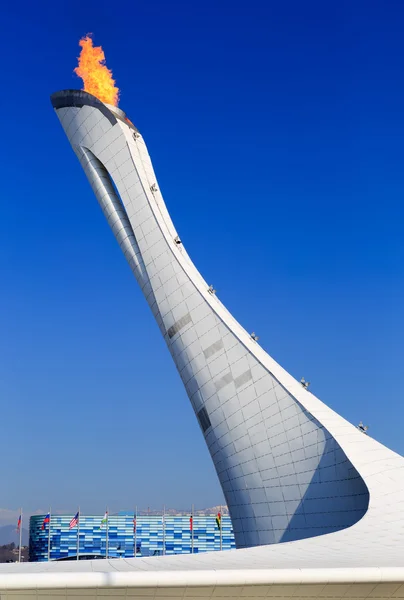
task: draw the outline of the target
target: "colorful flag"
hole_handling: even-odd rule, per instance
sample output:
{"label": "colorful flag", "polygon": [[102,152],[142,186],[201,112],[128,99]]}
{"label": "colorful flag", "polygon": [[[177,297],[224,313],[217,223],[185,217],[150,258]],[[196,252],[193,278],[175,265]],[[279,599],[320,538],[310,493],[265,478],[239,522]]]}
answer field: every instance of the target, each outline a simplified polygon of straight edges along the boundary
{"label": "colorful flag", "polygon": [[50,513],[48,513],[45,517],[42,524],[42,530],[46,529],[45,528],[45,525],[49,523],[50,523]]}
{"label": "colorful flag", "polygon": [[107,523],[108,521],[108,511],[106,511],[104,516],[101,522],[101,528],[102,526],[102,525]]}
{"label": "colorful flag", "polygon": [[221,521],[222,519],[220,511],[217,515],[216,519],[216,523],[219,530],[221,530],[222,525]]}
{"label": "colorful flag", "polygon": [[22,520],[22,515],[20,514],[18,519],[17,526],[17,531],[20,531]]}
{"label": "colorful flag", "polygon": [[137,525],[136,520],[136,515],[133,520],[133,529],[134,533],[136,533],[136,529]]}
{"label": "colorful flag", "polygon": [[191,514],[190,519],[190,530],[192,533],[193,529],[193,517]]}
{"label": "colorful flag", "polygon": [[71,529],[77,526],[79,521],[79,512],[77,512],[75,516],[71,519],[69,526],[69,529]]}

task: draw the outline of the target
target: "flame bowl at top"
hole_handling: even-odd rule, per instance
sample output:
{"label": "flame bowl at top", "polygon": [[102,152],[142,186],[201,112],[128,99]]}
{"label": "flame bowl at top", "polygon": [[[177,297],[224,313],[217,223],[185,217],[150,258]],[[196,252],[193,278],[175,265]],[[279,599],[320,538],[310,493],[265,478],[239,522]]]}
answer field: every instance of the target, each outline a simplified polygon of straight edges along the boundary
{"label": "flame bowl at top", "polygon": [[75,107],[79,108],[83,106],[91,106],[100,110],[109,121],[113,124],[118,120],[123,122],[131,129],[138,132],[136,126],[126,117],[126,113],[115,106],[103,102],[93,95],[86,91],[74,89],[69,89],[56,92],[50,96],[53,107],[57,110],[66,107]]}

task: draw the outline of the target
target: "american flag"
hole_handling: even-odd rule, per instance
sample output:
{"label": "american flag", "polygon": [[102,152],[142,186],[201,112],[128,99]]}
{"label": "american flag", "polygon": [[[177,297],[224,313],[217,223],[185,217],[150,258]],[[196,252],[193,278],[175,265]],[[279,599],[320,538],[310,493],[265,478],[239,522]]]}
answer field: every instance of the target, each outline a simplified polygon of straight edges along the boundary
{"label": "american flag", "polygon": [[79,521],[79,512],[77,512],[75,516],[71,519],[69,526],[69,529],[71,529],[77,526]]}

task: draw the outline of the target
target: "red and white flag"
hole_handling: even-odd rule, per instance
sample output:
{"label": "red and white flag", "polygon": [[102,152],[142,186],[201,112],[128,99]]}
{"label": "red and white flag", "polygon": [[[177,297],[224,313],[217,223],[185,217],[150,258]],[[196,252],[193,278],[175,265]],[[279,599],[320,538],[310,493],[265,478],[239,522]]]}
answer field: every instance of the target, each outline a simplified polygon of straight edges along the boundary
{"label": "red and white flag", "polygon": [[69,529],[71,529],[77,526],[79,521],[79,512],[77,512],[75,516],[71,519],[69,526]]}

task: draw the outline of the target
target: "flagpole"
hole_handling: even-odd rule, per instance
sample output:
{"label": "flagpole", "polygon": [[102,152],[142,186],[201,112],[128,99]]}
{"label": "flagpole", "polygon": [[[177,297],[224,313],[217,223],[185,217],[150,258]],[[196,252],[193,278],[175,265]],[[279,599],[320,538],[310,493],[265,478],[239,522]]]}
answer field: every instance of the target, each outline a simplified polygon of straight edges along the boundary
{"label": "flagpole", "polygon": [[19,562],[21,562],[21,552],[22,534],[22,519],[23,517],[22,508],[20,508],[20,516],[21,518],[19,536]]}
{"label": "flagpole", "polygon": [[108,542],[109,524],[109,517],[108,506],[106,510],[107,515],[106,528],[106,558],[108,559],[109,554],[108,549]]}
{"label": "flagpole", "polygon": [[165,555],[165,521],[165,506],[164,504],[163,511],[163,555]]}
{"label": "flagpole", "polygon": [[49,516],[48,533],[48,561],[50,561],[50,550],[51,532],[51,508],[50,506],[49,512]]}
{"label": "flagpole", "polygon": [[220,506],[220,551],[222,551],[222,522],[223,518],[222,513],[222,506]]}
{"label": "flagpole", "polygon": [[191,539],[191,554],[193,554],[194,550],[194,506],[192,503],[191,516],[192,520]]}
{"label": "flagpole", "polygon": [[134,527],[134,556],[136,559],[137,549],[137,505],[135,508]]}
{"label": "flagpole", "polygon": [[80,506],[78,509],[78,514],[77,531],[77,560],[79,560],[79,543],[80,525]]}

